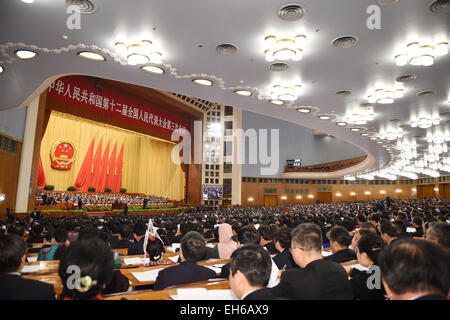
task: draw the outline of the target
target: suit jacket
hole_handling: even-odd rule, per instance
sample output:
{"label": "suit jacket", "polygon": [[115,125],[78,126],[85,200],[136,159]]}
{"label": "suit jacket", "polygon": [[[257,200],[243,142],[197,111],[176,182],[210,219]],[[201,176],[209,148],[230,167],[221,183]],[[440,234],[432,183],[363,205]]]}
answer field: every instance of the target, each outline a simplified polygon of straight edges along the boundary
{"label": "suit jacket", "polygon": [[433,294],[428,294],[430,295],[425,295],[417,298],[413,300],[446,300],[448,299],[444,296]]}
{"label": "suit jacket", "polygon": [[333,299],[338,300],[346,300],[353,299],[353,293],[345,269],[339,264],[329,260],[319,259],[310,263],[304,268],[287,270],[282,273],[280,284],[271,289],[274,295],[297,300],[329,300]]}
{"label": "suit jacket", "polygon": [[356,253],[352,250],[348,248],[336,252],[329,256],[325,257],[326,260],[330,260],[335,262],[338,263],[349,262],[347,261],[357,260],[357,258]]}
{"label": "suit jacket", "polygon": [[53,285],[40,281],[22,278],[20,275],[12,274],[0,274],[0,300],[55,300],[55,294]]}
{"label": "suit jacket", "polygon": [[111,239],[110,237],[109,241],[112,249],[115,245],[119,240],[118,236],[111,236]]}
{"label": "suit jacket", "polygon": [[158,275],[154,285],[154,290],[162,290],[168,287],[178,285],[196,282],[203,281],[216,278],[216,273],[212,270],[206,267],[200,266],[195,262],[185,261],[178,265],[161,270]]}
{"label": "suit jacket", "polygon": [[424,228],[420,227],[415,229],[417,230],[413,233],[412,232],[413,237],[423,237],[424,234],[423,229]]}
{"label": "suit jacket", "polygon": [[115,244],[110,247],[113,249],[128,249],[134,244],[127,239],[121,239],[123,240],[118,240],[118,241],[114,243]]}
{"label": "suit jacket", "polygon": [[279,252],[276,248],[274,243],[272,242],[270,242],[265,245],[264,244],[264,248],[266,248],[270,255],[278,254]]}
{"label": "suit jacket", "polygon": [[273,260],[277,266],[280,270],[286,265],[286,270],[299,268],[297,264],[295,262],[289,249],[285,249],[274,257],[273,256]]}
{"label": "suit jacket", "polygon": [[367,285],[367,280],[372,274],[367,272],[356,269],[352,269],[350,276],[351,277],[350,282],[352,288],[353,294],[355,299],[360,300],[385,300],[385,291],[383,285],[381,283],[380,289],[369,289]]}
{"label": "suit jacket", "polygon": [[131,244],[128,250],[128,255],[139,255],[144,254],[143,246],[145,238],[143,236],[139,242],[131,243]]}
{"label": "suit jacket", "polygon": [[270,289],[266,288],[264,288],[252,292],[246,296],[242,300],[246,301],[249,300],[275,300],[276,298],[273,294]]}

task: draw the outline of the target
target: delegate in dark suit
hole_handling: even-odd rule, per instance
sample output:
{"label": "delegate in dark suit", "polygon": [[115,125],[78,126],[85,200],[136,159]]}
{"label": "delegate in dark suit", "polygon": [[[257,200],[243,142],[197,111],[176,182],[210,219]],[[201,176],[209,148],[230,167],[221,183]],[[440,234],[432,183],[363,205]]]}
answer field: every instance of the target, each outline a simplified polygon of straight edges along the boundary
{"label": "delegate in dark suit", "polygon": [[242,300],[275,300],[278,298],[274,296],[270,289],[266,288],[263,288],[252,292],[243,298]]}
{"label": "delegate in dark suit", "polygon": [[358,260],[357,259],[356,253],[352,250],[347,248],[347,249],[340,250],[336,252],[329,256],[325,257],[326,260],[330,260],[335,262],[338,263],[342,263],[354,260]]}
{"label": "delegate in dark suit", "polygon": [[344,300],[353,299],[352,290],[345,270],[341,265],[329,260],[320,259],[309,263],[305,268],[294,269],[288,270],[282,273],[279,285],[270,289],[275,296],[279,296],[290,299],[303,300],[313,299],[318,300]]}
{"label": "delegate in dark suit", "polygon": [[110,247],[113,249],[128,249],[134,244],[131,242],[127,239],[121,239],[114,243],[115,244]]}
{"label": "delegate in dark suit", "polygon": [[350,276],[351,277],[350,282],[352,288],[353,294],[355,299],[360,300],[385,300],[385,291],[382,284],[380,289],[372,288],[374,289],[369,289],[367,285],[367,280],[372,274],[367,272],[356,269],[352,269]]}
{"label": "delegate in dark suit", "polygon": [[265,243],[264,248],[268,251],[270,255],[278,254],[279,252],[276,248],[274,243],[272,242],[270,242],[266,244]]}
{"label": "delegate in dark suit", "polygon": [[145,238],[143,236],[139,242],[131,243],[131,244],[128,250],[128,255],[139,255],[144,254],[143,246]]}
{"label": "delegate in dark suit", "polygon": [[186,261],[177,266],[166,268],[160,271],[155,282],[154,286],[154,290],[162,290],[168,287],[178,285],[208,280],[209,279],[213,279],[217,277],[215,272],[208,268],[198,265],[194,262]]}
{"label": "delegate in dark suit", "polygon": [[53,285],[43,282],[35,280],[27,279],[22,278],[19,274],[2,274],[0,277],[0,300],[55,300],[55,294]]}

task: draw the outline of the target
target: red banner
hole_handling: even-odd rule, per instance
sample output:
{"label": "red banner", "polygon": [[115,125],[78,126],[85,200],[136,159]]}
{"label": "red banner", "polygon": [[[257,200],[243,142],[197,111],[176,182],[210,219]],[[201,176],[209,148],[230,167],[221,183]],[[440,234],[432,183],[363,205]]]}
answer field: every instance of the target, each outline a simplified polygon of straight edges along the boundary
{"label": "red banner", "polygon": [[93,81],[88,78],[80,76],[67,76],[53,82],[48,89],[48,96],[56,101],[75,106],[90,111],[127,122],[134,123],[147,128],[165,133],[171,134],[175,129],[180,128],[189,129],[189,124],[184,120],[155,108],[130,97],[105,88],[101,92],[94,88]]}

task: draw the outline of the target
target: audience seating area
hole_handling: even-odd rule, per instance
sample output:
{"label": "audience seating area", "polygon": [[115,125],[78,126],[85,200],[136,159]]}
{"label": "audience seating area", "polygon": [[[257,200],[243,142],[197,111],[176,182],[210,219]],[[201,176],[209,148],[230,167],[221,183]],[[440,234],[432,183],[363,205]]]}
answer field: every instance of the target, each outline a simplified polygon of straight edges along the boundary
{"label": "audience seating area", "polygon": [[285,166],[284,173],[293,172],[332,172],[345,169],[358,164],[365,160],[366,156],[331,162],[319,164],[303,166],[297,166],[291,167]]}

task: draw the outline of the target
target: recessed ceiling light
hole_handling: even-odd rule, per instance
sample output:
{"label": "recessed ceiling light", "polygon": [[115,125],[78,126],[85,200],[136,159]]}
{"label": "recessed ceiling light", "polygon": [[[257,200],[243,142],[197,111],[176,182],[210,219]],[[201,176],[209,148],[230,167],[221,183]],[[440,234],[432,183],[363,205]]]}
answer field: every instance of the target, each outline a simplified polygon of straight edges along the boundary
{"label": "recessed ceiling light", "polygon": [[378,141],[375,143],[380,144],[384,143],[382,142],[384,141]]}
{"label": "recessed ceiling light", "polygon": [[4,71],[4,68],[0,65],[0,73],[1,75]]}
{"label": "recessed ceiling light", "polygon": [[341,126],[345,126],[348,124],[345,122],[336,122],[336,125]]}
{"label": "recessed ceiling light", "polygon": [[361,130],[358,128],[351,128],[350,130],[353,132],[357,132]]}
{"label": "recessed ceiling light", "polygon": [[375,137],[370,137],[372,138],[368,138],[373,141],[377,140],[377,138]]}
{"label": "recessed ceiling light", "polygon": [[30,60],[34,58],[38,55],[36,52],[27,50],[17,50],[15,53],[15,54],[19,59],[26,60]]}
{"label": "recessed ceiling light", "polygon": [[342,90],[337,92],[334,94],[339,95],[346,96],[351,95],[351,91],[347,90]]}
{"label": "recessed ceiling light", "polygon": [[25,3],[30,4],[34,2],[34,0],[20,0]]}
{"label": "recessed ceiling light", "polygon": [[98,61],[106,61],[106,58],[103,56],[95,52],[87,51],[82,51],[77,53],[77,55],[81,57],[89,60]]}
{"label": "recessed ceiling light", "polygon": [[280,106],[284,104],[284,101],[280,100],[269,100],[269,102],[275,105],[276,105]]}
{"label": "recessed ceiling light", "polygon": [[311,109],[302,107],[303,108],[298,108],[295,110],[301,113],[306,113],[304,114],[309,113],[311,112]]}
{"label": "recessed ceiling light", "polygon": [[164,74],[165,70],[161,68],[156,66],[148,65],[149,66],[144,66],[140,67],[141,69],[150,73],[160,75]]}
{"label": "recessed ceiling light", "polygon": [[61,36],[62,39],[67,40],[68,38],[68,36],[64,34]]}
{"label": "recessed ceiling light", "polygon": [[329,120],[331,117],[327,115],[322,115],[318,116],[320,118],[318,119],[325,120]]}
{"label": "recessed ceiling light", "polygon": [[361,133],[361,136],[369,136],[369,133]]}
{"label": "recessed ceiling light", "polygon": [[238,95],[247,97],[252,95],[252,92],[248,90],[235,90],[234,93]]}
{"label": "recessed ceiling light", "polygon": [[206,86],[212,86],[213,84],[214,83],[210,80],[201,78],[196,78],[198,79],[193,79],[192,81],[197,84],[199,85]]}

